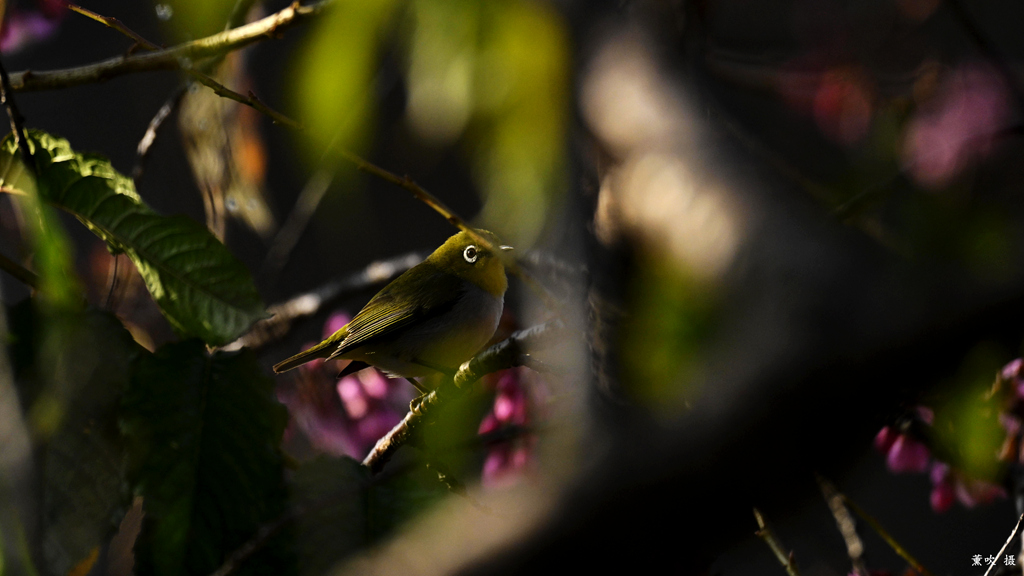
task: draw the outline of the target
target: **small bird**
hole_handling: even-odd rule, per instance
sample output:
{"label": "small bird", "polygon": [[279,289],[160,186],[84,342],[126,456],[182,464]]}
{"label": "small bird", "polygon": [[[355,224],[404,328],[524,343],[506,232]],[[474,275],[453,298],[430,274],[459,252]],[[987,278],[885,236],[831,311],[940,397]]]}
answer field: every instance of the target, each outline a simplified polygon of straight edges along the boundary
{"label": "small bird", "polygon": [[[427,391],[415,378],[454,373],[462,363],[472,357],[495,333],[503,308],[503,301],[508,283],[502,258],[478,243],[469,233],[462,231],[452,236],[425,260],[396,278],[375,295],[350,322],[320,343],[275,365],[274,372],[281,373],[318,358],[351,360],[339,377],[373,366],[393,377],[405,377],[422,392]],[[476,233],[487,239],[493,246],[505,252],[513,248],[502,244],[492,232],[476,229]]]}

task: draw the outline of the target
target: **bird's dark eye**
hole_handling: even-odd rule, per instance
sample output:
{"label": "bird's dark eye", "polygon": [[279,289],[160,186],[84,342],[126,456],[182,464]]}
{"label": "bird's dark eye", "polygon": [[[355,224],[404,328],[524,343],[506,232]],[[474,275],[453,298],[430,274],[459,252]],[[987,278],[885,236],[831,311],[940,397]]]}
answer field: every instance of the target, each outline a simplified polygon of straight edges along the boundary
{"label": "bird's dark eye", "polygon": [[473,245],[469,245],[471,246],[466,247],[463,254],[464,258],[468,263],[472,264],[476,262],[478,258],[478,249]]}

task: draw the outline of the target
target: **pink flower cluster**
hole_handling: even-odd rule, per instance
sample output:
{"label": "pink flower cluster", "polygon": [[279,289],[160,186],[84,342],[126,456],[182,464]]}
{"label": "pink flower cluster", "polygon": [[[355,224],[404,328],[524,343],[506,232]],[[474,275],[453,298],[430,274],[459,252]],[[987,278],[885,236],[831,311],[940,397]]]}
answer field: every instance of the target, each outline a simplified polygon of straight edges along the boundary
{"label": "pink flower cluster", "polygon": [[[415,393],[414,388],[402,379],[387,379],[376,369],[367,369],[340,379],[334,377],[344,366],[343,362],[316,360],[299,367],[297,378],[284,379],[278,390],[278,399],[288,407],[291,418],[287,435],[292,438],[299,431],[316,451],[362,459],[379,439],[403,418]],[[543,389],[536,373],[526,368],[513,368],[488,375],[483,380],[484,387],[494,390],[494,400],[491,408],[480,424],[478,431],[483,440],[487,452],[483,463],[482,482],[486,487],[500,487],[515,484],[531,467],[534,439],[529,430],[536,401],[530,395]],[[346,324],[350,318],[345,313],[335,313],[325,323],[323,333],[325,338]]]}
{"label": "pink flower cluster", "polygon": [[[1005,489],[993,483],[971,477],[946,463],[933,458],[927,445],[913,434],[914,425],[931,426],[934,422],[934,414],[928,407],[919,406],[916,411],[913,422],[901,427],[885,426],[879,431],[874,440],[875,447],[886,456],[886,466],[894,473],[928,473],[932,484],[929,503],[935,512],[945,512],[957,501],[967,508],[989,503],[997,498],[1007,497]],[[1018,407],[1024,397],[1024,380],[1022,372],[1022,361],[1018,359],[1007,365],[1000,376],[1002,381],[1013,386],[1012,394]],[[1000,420],[1007,432],[1007,444],[1016,446],[1021,427],[1021,419],[1011,411],[1000,414]],[[1001,457],[1017,457],[1017,453],[1004,447]]]}
{"label": "pink flower cluster", "polygon": [[526,368],[512,368],[490,375],[485,380],[485,384],[494,385],[495,395],[493,407],[480,424],[478,432],[483,437],[505,430],[519,428],[519,432],[510,439],[502,439],[488,443],[488,452],[483,464],[482,481],[484,485],[490,487],[507,486],[515,483],[529,467],[533,446],[533,438],[525,428],[530,422],[530,401],[526,388],[537,389],[534,382],[527,382],[535,379],[535,373]]}
{"label": "pink flower cluster", "polygon": [[997,132],[1007,126],[1010,120],[1011,107],[1009,92],[999,74],[989,68],[978,65],[965,65],[946,74],[932,99],[917,112],[909,123],[903,140],[903,154],[904,166],[918,183],[930,187],[943,187],[964,169],[980,161],[991,153]]}
{"label": "pink flower cluster", "polygon": [[[291,417],[288,434],[294,434],[296,429],[302,432],[315,449],[328,453],[362,459],[379,439],[402,419],[415,392],[412,386],[400,379],[388,380],[376,369],[369,369],[337,379],[335,375],[345,366],[344,362],[316,360],[300,367],[298,377],[284,382],[278,391],[279,400],[288,407]],[[325,323],[323,334],[325,338],[347,323],[350,319],[345,313],[334,313]]]}

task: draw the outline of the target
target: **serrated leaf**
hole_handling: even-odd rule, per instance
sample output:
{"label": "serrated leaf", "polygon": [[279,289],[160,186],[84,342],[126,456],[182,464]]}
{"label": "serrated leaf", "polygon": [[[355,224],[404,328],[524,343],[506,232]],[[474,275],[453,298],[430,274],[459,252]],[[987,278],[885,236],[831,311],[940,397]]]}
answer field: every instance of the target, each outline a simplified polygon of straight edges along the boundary
{"label": "serrated leaf", "polygon": [[[162,216],[152,211],[139,197],[131,180],[114,170],[109,161],[103,157],[75,152],[66,140],[30,129],[28,139],[33,152],[38,177],[36,187],[40,198],[74,215],[116,251],[123,251],[131,258],[166,318],[182,335],[199,337],[211,345],[222,345],[235,339],[257,320],[266,317],[264,307],[246,268],[202,225],[184,216]],[[9,138],[3,142],[0,158],[0,176],[9,172],[16,177],[0,181],[4,185],[17,188],[26,186],[14,142]]]}
{"label": "serrated leaf", "polygon": [[[233,551],[256,535],[258,528],[278,518],[284,511],[285,494],[282,463],[278,448],[287,418],[286,410],[275,400],[273,381],[263,375],[251,351],[208,354],[200,341],[192,340],[164,346],[151,356],[142,357],[134,364],[129,389],[123,401],[122,429],[128,446],[129,478],[136,492],[144,497],[145,519],[136,547],[136,573],[141,576],[193,574],[206,576],[218,568]],[[286,573],[286,566],[254,566],[246,563],[233,573],[240,574],[261,570],[271,573]]]}

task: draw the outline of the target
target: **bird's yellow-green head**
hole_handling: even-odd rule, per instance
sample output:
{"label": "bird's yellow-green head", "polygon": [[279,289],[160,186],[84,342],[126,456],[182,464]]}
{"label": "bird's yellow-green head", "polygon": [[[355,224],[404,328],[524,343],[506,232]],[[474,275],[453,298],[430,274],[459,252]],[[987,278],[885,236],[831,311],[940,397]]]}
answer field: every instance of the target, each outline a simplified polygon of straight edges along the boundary
{"label": "bird's yellow-green head", "polygon": [[473,283],[497,297],[503,296],[508,285],[501,254],[495,254],[493,250],[510,251],[513,247],[503,245],[493,233],[480,229],[473,230],[490,243],[490,247],[485,246],[465,231],[459,232],[451,237],[428,257],[427,261],[448,273],[453,274]]}

